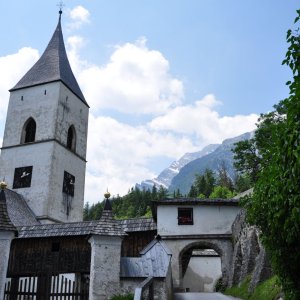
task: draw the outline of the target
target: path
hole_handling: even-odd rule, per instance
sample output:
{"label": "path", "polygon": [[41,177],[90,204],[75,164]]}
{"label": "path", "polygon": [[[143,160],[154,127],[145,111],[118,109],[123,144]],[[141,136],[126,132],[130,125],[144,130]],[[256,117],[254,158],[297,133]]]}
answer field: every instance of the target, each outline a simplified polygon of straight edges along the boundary
{"label": "path", "polygon": [[174,299],[175,300],[235,300],[240,300],[237,298],[232,298],[234,297],[224,295],[220,293],[176,293]]}

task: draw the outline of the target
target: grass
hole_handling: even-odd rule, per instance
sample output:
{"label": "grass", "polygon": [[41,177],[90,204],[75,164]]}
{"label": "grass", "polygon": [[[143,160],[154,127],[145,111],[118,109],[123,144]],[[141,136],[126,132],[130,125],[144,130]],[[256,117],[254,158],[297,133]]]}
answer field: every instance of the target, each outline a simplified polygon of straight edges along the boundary
{"label": "grass", "polygon": [[113,296],[110,300],[133,300],[134,298],[133,294],[127,294],[125,295],[117,295]]}
{"label": "grass", "polygon": [[281,292],[281,286],[277,277],[278,276],[274,276],[260,284],[254,291],[252,295],[248,293],[248,288],[251,278],[250,276],[247,276],[240,286],[235,286],[231,288],[226,289],[224,293],[227,295],[230,295],[245,300],[274,300],[277,295]]}

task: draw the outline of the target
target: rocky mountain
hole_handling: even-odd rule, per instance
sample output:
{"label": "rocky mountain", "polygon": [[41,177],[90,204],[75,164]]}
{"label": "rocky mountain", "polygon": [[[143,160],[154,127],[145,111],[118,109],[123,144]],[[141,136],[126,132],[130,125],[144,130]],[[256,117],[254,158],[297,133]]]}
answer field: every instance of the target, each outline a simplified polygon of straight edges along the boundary
{"label": "rocky mountain", "polygon": [[165,188],[169,188],[170,185],[172,180],[180,171],[184,166],[192,161],[193,161],[209,154],[215,151],[220,145],[221,144],[210,144],[202,149],[202,150],[197,152],[184,154],[178,161],[174,161],[170,166],[162,171],[156,178],[143,181],[139,184],[136,184],[136,187],[140,189],[151,189],[154,185],[158,187],[162,186]]}
{"label": "rocky mountain", "polygon": [[173,177],[171,183],[168,188],[170,193],[178,189],[184,195],[188,193],[193,182],[195,178],[195,174],[202,174],[207,168],[217,172],[222,163],[225,163],[227,170],[232,179],[235,175],[235,171],[233,165],[233,154],[232,150],[236,142],[243,140],[250,139],[254,133],[246,133],[237,137],[229,139],[224,140],[213,152],[191,161],[181,168],[177,175]]}

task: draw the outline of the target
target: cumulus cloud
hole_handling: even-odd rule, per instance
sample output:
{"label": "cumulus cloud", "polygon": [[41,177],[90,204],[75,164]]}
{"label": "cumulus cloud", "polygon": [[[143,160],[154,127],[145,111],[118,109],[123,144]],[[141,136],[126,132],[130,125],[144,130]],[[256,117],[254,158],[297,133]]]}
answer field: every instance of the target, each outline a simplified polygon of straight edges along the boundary
{"label": "cumulus cloud", "polygon": [[[131,186],[145,179],[151,179],[158,175],[153,172],[153,161],[158,158],[165,157],[174,160],[180,158],[184,153],[198,151],[208,143],[221,143],[224,139],[237,136],[241,134],[254,129],[258,116],[254,114],[221,117],[215,109],[215,106],[220,104],[213,95],[208,95],[191,105],[177,107],[160,117],[154,118],[150,123],[137,126],[132,126],[109,117],[90,115],[88,147],[88,170],[86,194],[86,200],[92,203],[103,194],[108,186],[112,194],[125,194]],[[159,167],[162,171],[167,165]]]}
{"label": "cumulus cloud", "polygon": [[[68,55],[74,72],[91,108],[89,123],[86,186],[86,201],[93,203],[102,199],[107,187],[114,194],[125,194],[135,183],[157,176],[156,171],[164,168],[168,165],[158,166],[156,161],[164,158],[169,161],[177,159],[185,153],[197,151],[209,143],[221,142],[225,138],[232,137],[254,129],[257,115],[220,116],[217,110],[221,103],[212,95],[207,95],[202,99],[189,104],[184,103],[184,90],[183,83],[171,74],[169,62],[159,51],[150,49],[146,45],[146,39],[114,47],[108,63],[101,66],[82,60],[80,54],[80,50],[85,44],[85,40],[79,36],[72,36],[67,39]],[[0,129],[4,122],[4,115],[6,111],[9,94],[7,90],[14,86],[39,57],[37,50],[30,48],[22,48],[17,53],[0,58]],[[122,117],[122,121],[104,115],[102,109],[105,108],[117,110]],[[132,114],[140,116],[138,126],[130,125],[126,118]],[[147,115],[148,122],[142,117]]]}
{"label": "cumulus cloud", "polygon": [[215,107],[222,102],[217,101],[214,95],[210,94],[192,104],[188,105],[178,106],[170,110],[162,116],[154,118],[149,124],[150,128],[159,131],[163,131],[183,134],[189,136],[195,135],[197,140],[202,142],[200,144],[218,143],[227,138],[237,136],[245,132],[254,130],[258,115],[254,114],[230,116],[220,116]]}
{"label": "cumulus cloud", "polygon": [[132,126],[118,121],[110,117],[93,116],[91,113],[89,121],[88,152],[87,157],[88,162],[87,169],[89,175],[87,177],[86,199],[90,202],[94,201],[96,197],[101,196],[108,186],[112,194],[122,194],[127,192],[130,187],[144,179],[151,178],[156,175],[150,165],[156,157],[174,158],[179,156],[187,150],[192,151],[197,150],[192,141],[183,136],[180,138],[176,135],[154,131],[149,128],[145,125],[137,126]]}
{"label": "cumulus cloud", "polygon": [[80,5],[79,5],[70,10],[69,12],[69,16],[71,20],[71,21],[68,25],[69,28],[72,29],[76,29],[80,28],[83,24],[91,22],[90,21],[90,14],[88,10],[82,6]]}
{"label": "cumulus cloud", "polygon": [[39,55],[37,50],[29,47],[22,48],[16,53],[1,57],[0,58],[0,116],[0,120],[5,118],[6,111],[9,98],[9,94],[8,90],[12,88],[38,59]]}
{"label": "cumulus cloud", "polygon": [[114,109],[121,112],[137,114],[159,114],[167,112],[169,109],[181,103],[184,94],[182,82],[171,75],[169,63],[165,57],[158,51],[148,49],[146,45],[146,39],[142,38],[134,43],[128,43],[115,47],[108,63],[104,66],[91,65],[82,71],[78,78],[93,111],[96,112],[104,108]]}

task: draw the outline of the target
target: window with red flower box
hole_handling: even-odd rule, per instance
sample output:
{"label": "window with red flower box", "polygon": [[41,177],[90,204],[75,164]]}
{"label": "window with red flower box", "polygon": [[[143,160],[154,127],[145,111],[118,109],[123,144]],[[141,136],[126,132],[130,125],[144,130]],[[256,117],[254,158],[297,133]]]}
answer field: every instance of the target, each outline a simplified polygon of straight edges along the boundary
{"label": "window with red flower box", "polygon": [[178,225],[193,225],[193,208],[178,208]]}

